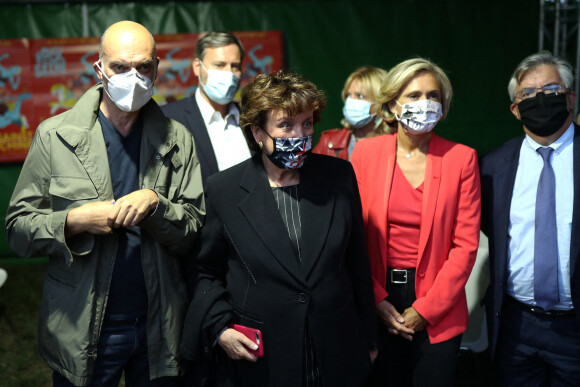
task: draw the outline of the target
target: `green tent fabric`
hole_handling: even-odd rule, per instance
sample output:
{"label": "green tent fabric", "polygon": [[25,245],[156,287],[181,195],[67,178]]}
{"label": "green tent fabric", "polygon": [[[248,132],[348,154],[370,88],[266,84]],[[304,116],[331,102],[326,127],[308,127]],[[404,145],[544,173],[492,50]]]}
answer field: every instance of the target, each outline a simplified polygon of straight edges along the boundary
{"label": "green tent fabric", "polygon": [[[408,57],[421,56],[433,60],[447,72],[454,88],[454,96],[448,118],[434,129],[443,137],[474,147],[481,155],[505,141],[522,133],[521,126],[510,113],[507,84],[514,68],[525,56],[537,51],[539,5],[537,1],[522,0],[469,2],[457,0],[419,0],[365,1],[350,0],[300,1],[220,1],[198,2],[188,1],[101,2],[51,2],[37,1],[0,2],[0,39],[99,36],[111,23],[128,18],[143,24],[154,34],[197,32],[212,30],[227,30],[232,31],[279,30],[283,32],[285,58],[287,67],[306,76],[326,92],[330,101],[316,129],[316,141],[320,131],[340,126],[342,103],[340,93],[347,76],[360,65],[373,65],[388,69]],[[0,164],[0,207],[5,210],[20,170],[21,163]],[[0,238],[0,257],[13,257],[2,232]]]}

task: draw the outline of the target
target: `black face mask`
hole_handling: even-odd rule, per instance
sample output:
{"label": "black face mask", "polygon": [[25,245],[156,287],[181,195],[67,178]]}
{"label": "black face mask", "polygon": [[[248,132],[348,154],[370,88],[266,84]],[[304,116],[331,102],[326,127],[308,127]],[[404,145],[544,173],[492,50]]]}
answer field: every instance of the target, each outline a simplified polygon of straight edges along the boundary
{"label": "black face mask", "polygon": [[560,129],[570,114],[567,107],[567,94],[545,94],[541,92],[534,97],[522,100],[517,106],[518,107],[522,123],[534,134],[541,137],[546,137],[552,135]]}

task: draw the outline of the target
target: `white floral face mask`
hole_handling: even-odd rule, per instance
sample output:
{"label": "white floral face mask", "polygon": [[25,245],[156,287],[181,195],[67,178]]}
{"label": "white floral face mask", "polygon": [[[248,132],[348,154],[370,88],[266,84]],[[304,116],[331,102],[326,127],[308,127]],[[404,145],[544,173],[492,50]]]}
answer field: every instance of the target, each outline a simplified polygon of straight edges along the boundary
{"label": "white floral face mask", "polygon": [[401,116],[395,115],[396,119],[401,122],[402,126],[408,131],[416,133],[425,133],[431,131],[442,116],[442,107],[441,103],[427,99],[411,102],[401,105],[398,101],[394,100],[402,109]]}

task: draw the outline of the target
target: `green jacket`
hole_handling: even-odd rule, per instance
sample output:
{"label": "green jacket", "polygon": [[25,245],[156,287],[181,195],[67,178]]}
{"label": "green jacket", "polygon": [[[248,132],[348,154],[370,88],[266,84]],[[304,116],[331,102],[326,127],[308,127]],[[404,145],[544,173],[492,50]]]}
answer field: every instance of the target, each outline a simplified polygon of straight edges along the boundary
{"label": "green jacket", "polygon": [[[87,91],[71,110],[42,122],[37,130],[10,202],[6,218],[6,231],[10,246],[18,254],[27,257],[49,255],[49,260],[44,285],[38,332],[40,351],[49,366],[77,385],[87,385],[90,381],[97,352],[97,345],[105,310],[117,246],[116,233],[100,236],[84,233],[65,240],[65,222],[69,210],[87,202],[114,200],[106,147],[97,115],[103,87],[98,84]],[[155,211],[141,222],[142,263],[148,294],[147,335],[151,378],[179,375],[179,346],[184,316],[188,300],[181,265],[194,244],[205,214],[200,167],[196,154],[193,138],[182,125],[165,117],[152,99],[142,109],[144,126],[140,154],[139,187],[155,190],[159,197],[159,203]]]}

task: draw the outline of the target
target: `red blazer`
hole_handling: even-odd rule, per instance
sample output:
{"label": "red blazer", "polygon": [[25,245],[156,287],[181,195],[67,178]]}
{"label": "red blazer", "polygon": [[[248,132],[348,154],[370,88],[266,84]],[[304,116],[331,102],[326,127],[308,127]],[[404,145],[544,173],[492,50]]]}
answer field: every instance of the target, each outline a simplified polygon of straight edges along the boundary
{"label": "red blazer", "polygon": [[[426,168],[415,285],[417,299],[412,306],[428,321],[427,330],[431,343],[439,343],[464,332],[468,322],[468,311],[464,287],[474,264],[478,247],[480,224],[480,181],[476,151],[464,145],[451,142],[433,134],[429,145]],[[387,210],[396,158],[396,133],[363,140],[358,142],[351,157],[351,161],[357,176],[361,198],[374,286],[375,300],[377,304],[386,298],[386,272],[388,264],[387,249]]]}

